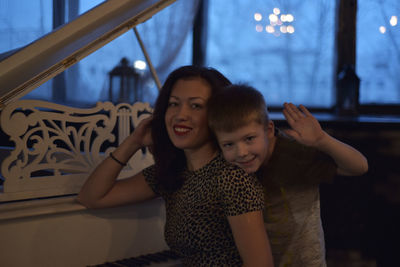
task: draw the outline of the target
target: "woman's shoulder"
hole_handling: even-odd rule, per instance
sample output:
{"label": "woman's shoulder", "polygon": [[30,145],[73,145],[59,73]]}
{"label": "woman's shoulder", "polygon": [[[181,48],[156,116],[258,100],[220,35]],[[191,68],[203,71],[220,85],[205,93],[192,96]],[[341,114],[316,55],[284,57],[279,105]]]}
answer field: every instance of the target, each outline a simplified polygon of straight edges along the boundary
{"label": "woman's shoulder", "polygon": [[153,164],[149,166],[144,168],[143,170],[142,168],[142,172],[145,177],[149,179],[154,178],[155,174],[155,165]]}
{"label": "woman's shoulder", "polygon": [[141,171],[147,183],[153,190],[154,191],[158,193],[158,188],[159,186],[158,181],[156,178],[156,169],[154,164],[145,168]]}
{"label": "woman's shoulder", "polygon": [[262,210],[264,207],[264,201],[263,188],[259,180],[255,175],[246,173],[243,169],[223,159],[221,161],[221,168],[217,176],[214,177],[217,184],[216,189],[224,204],[225,212],[226,216],[234,216],[254,211]]}
{"label": "woman's shoulder", "polygon": [[221,174],[224,173],[236,173],[239,175],[247,175],[247,173],[241,168],[225,160],[221,153],[219,154],[217,158],[216,167],[215,165],[217,172],[218,170]]}
{"label": "woman's shoulder", "polygon": [[219,165],[217,169],[216,167],[216,172],[217,180],[221,183],[229,182],[240,183],[246,183],[250,182],[253,183],[257,179],[255,175],[246,173],[243,169],[225,160],[222,155],[221,155],[219,159]]}

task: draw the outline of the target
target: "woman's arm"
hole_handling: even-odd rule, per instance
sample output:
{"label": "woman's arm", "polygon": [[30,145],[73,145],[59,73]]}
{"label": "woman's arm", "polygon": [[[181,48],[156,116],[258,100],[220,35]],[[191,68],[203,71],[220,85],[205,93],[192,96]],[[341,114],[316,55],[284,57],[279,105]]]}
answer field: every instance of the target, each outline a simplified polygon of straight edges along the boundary
{"label": "woman's arm", "polygon": [[[78,195],[77,200],[86,207],[93,208],[101,208],[121,205],[138,202],[152,198],[156,196],[150,187],[146,182],[144,176],[141,172],[130,178],[116,181],[119,174],[123,167],[120,163],[108,156],[98,165],[85,182]],[[150,126],[151,117],[142,121],[132,134],[128,136],[112,154],[120,162],[125,163],[142,147],[151,145]]]}
{"label": "woman's arm", "polygon": [[273,260],[268,237],[264,225],[261,211],[254,211],[235,216],[228,216],[228,220],[234,236],[235,242],[244,263],[244,266],[264,266],[273,266]]}
{"label": "woman's arm", "polygon": [[299,142],[305,145],[314,147],[326,153],[332,157],[338,166],[337,173],[341,175],[347,175],[354,176],[363,174],[368,171],[368,163],[366,158],[356,149],[338,140],[331,136],[322,129],[317,119],[302,105],[299,106],[300,109],[290,103],[285,103],[283,113],[287,121],[292,128],[284,132],[289,135]]}

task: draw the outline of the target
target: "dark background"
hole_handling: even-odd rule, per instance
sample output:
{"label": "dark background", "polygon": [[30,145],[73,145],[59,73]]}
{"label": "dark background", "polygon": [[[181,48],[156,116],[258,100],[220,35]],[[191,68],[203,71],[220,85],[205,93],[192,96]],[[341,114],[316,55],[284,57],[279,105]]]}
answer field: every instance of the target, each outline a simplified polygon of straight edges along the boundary
{"label": "dark background", "polygon": [[[388,121],[382,122],[371,119],[360,122],[355,116],[346,118],[334,118],[327,120],[320,120],[322,127],[333,136],[342,141],[353,146],[367,157],[369,165],[369,171],[362,176],[354,177],[337,176],[333,183],[320,185],[322,222],[324,227],[328,266],[400,266],[398,257],[400,236],[400,123]],[[283,120],[278,120],[274,123],[282,129],[288,126]]]}

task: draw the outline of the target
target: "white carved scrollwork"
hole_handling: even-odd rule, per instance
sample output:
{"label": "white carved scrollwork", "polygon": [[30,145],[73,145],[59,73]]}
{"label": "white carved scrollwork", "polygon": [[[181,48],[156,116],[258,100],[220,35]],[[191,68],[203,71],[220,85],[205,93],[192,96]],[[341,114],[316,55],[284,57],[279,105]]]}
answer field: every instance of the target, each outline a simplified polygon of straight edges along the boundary
{"label": "white carved scrollwork", "polygon": [[[93,168],[122,142],[138,124],[141,120],[150,114],[152,110],[148,103],[136,103],[132,105],[126,103],[122,103],[115,106],[109,102],[100,102],[95,107],[88,109],[81,109],[38,100],[19,100],[8,105],[1,111],[1,128],[15,145],[9,156],[2,161],[1,168],[2,174],[5,179],[3,192],[0,196],[0,200],[7,200],[36,197],[50,196],[76,193]],[[127,177],[150,165],[153,161],[151,154],[144,150],[140,150],[132,157],[121,173],[120,178]]]}

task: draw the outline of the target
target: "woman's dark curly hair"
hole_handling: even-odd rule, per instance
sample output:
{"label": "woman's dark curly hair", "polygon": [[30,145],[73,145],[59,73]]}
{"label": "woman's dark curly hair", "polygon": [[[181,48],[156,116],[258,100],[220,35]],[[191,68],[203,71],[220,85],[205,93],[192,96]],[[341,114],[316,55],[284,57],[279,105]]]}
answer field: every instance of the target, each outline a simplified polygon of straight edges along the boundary
{"label": "woman's dark curly hair", "polygon": [[154,107],[152,125],[153,153],[156,171],[156,178],[164,189],[168,191],[175,191],[181,186],[183,181],[181,175],[181,173],[186,166],[186,159],[183,150],[176,148],[172,143],[168,135],[165,123],[165,116],[168,106],[170,95],[175,84],[179,80],[184,80],[196,78],[201,78],[208,82],[212,90],[211,95],[212,95],[231,83],[225,76],[215,69],[211,68],[190,65],[188,66],[183,66],[170,73],[160,91]]}

